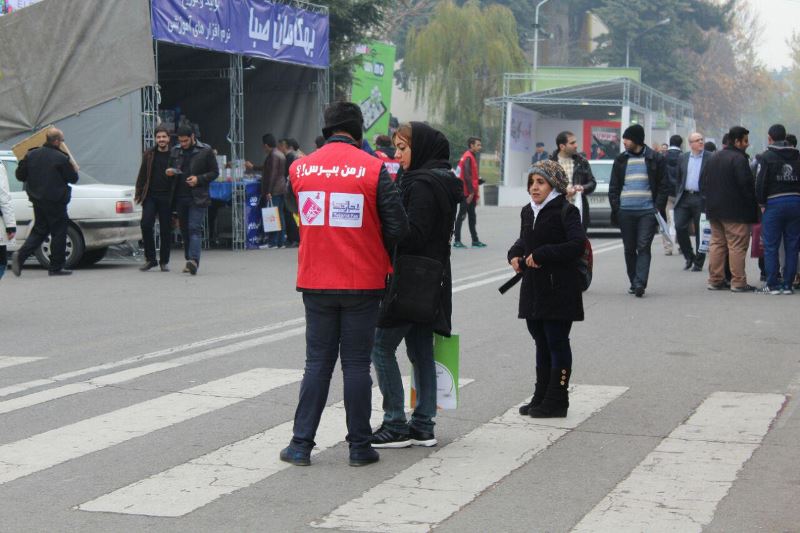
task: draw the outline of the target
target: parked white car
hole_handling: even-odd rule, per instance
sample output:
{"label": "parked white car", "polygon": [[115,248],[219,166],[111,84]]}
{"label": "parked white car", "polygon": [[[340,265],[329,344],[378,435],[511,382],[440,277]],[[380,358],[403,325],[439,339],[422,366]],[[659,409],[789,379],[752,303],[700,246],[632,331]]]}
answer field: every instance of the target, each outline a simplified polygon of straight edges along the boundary
{"label": "parked white car", "polygon": [[[91,265],[99,261],[104,257],[109,246],[139,239],[141,235],[139,227],[141,216],[141,207],[135,204],[133,200],[135,190],[133,186],[102,184],[81,170],[78,183],[72,186],[72,198],[68,208],[70,223],[67,233],[66,268]],[[18,162],[12,151],[0,151],[0,163],[6,167],[17,223],[17,245],[9,245],[9,250],[16,250],[22,244],[33,224],[33,210],[32,205],[23,189],[23,184],[14,177]],[[50,241],[49,237],[35,253],[36,258],[43,267],[49,267]]]}
{"label": "parked white car", "polygon": [[597,184],[595,191],[588,196],[591,218],[590,228],[612,228],[611,219],[611,209],[608,197],[608,191],[613,160],[590,160],[589,163]]}

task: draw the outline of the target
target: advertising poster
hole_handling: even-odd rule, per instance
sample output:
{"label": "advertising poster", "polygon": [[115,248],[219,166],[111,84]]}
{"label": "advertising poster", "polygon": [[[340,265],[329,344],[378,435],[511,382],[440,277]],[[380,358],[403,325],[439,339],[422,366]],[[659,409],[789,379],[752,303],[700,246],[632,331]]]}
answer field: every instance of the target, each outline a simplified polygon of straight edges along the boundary
{"label": "advertising poster", "polygon": [[621,141],[620,122],[614,121],[604,121],[584,120],[583,150],[587,155],[589,159],[614,159],[620,152]]}
{"label": "advertising poster", "polygon": [[0,15],[4,15],[23,8],[36,3],[40,2],[42,0],[0,0]]}
{"label": "advertising poster", "polygon": [[532,136],[532,132],[535,119],[534,112],[520,106],[514,105],[511,113],[509,133],[510,145],[511,150],[520,152],[531,153],[535,150]]}
{"label": "advertising poster", "polygon": [[388,135],[391,104],[391,98],[393,83],[393,73],[395,58],[395,46],[375,41],[367,44],[357,46],[357,52],[364,57],[361,65],[357,66],[354,74],[351,99],[360,105],[365,121],[365,137],[371,144],[376,135]]}

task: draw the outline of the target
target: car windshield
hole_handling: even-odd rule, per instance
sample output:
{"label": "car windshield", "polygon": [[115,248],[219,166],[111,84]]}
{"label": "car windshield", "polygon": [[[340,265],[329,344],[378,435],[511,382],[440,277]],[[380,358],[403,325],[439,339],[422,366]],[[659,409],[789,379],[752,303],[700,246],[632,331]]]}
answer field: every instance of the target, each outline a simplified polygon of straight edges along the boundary
{"label": "car windshield", "polygon": [[[18,162],[14,159],[1,159],[0,164],[4,165],[8,174],[9,188],[11,192],[18,192],[23,191],[23,183],[19,181],[15,178],[15,174],[18,164]],[[78,184],[83,185],[100,183],[97,179],[82,171],[79,171],[79,180]]]}
{"label": "car windshield", "polygon": [[606,184],[610,182],[610,177],[612,166],[611,164],[603,163],[598,163],[590,162],[591,169],[597,183],[601,183]]}

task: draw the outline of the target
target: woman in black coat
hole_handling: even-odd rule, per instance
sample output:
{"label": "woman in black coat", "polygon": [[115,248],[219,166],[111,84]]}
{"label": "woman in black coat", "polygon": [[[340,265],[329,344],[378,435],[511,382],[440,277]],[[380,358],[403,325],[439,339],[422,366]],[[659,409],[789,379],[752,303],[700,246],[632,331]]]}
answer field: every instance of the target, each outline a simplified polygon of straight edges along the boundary
{"label": "woman in black coat", "polygon": [[[449,143],[442,133],[421,122],[400,125],[394,137],[398,160],[403,170],[398,182],[409,224],[409,233],[397,246],[397,255],[423,256],[441,262],[444,268],[441,294],[437,316],[432,323],[407,322],[394,317],[383,307],[376,330],[375,341],[371,356],[383,397],[384,418],[381,427],[373,433],[372,446],[376,448],[399,448],[413,445],[432,446],[436,444],[434,433],[434,419],[437,407],[436,372],[433,357],[433,333],[450,336],[451,323],[452,295],[450,267],[450,244],[457,206],[463,198],[461,181],[452,174],[449,162]],[[417,404],[408,424],[404,410],[404,392],[399,368],[395,354],[401,341],[405,341],[407,354],[412,364],[418,396]]]}
{"label": "woman in black coat", "polygon": [[508,251],[508,260],[515,271],[523,273],[520,296],[519,318],[524,319],[536,345],[536,383],[533,397],[530,402],[520,408],[520,413],[536,418],[565,417],[568,409],[568,388],[572,365],[572,355],[569,339],[572,322],[584,320],[582,293],[578,261],[584,251],[586,237],[578,209],[565,200],[568,181],[562,167],[553,161],[543,161],[533,166],[529,174],[527,186],[532,202],[522,209],[520,237]]}

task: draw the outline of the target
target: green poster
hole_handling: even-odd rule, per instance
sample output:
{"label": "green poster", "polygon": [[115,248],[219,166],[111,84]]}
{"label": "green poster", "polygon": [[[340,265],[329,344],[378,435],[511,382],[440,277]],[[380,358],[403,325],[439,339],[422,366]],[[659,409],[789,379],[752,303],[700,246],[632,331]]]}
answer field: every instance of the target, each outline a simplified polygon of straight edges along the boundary
{"label": "green poster", "polygon": [[395,58],[395,46],[375,41],[366,44],[357,46],[357,52],[364,57],[361,65],[357,66],[354,76],[351,96],[352,100],[360,105],[364,118],[366,131],[365,138],[372,144],[376,135],[388,134],[393,82],[393,73]]}

